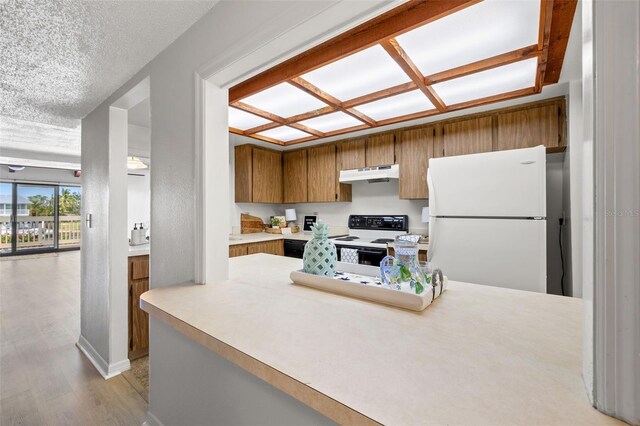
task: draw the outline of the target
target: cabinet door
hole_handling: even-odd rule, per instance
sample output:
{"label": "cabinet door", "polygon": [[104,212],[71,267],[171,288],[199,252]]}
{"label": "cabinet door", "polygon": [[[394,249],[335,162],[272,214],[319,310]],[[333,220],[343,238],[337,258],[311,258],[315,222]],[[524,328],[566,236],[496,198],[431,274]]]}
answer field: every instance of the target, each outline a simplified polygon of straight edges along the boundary
{"label": "cabinet door", "polygon": [[400,171],[399,180],[399,191],[401,199],[428,199],[427,175],[428,161],[433,156],[434,136],[435,129],[431,127],[429,128],[422,128],[403,131],[401,134],[401,140],[397,146]]}
{"label": "cabinet door", "polygon": [[339,170],[346,170],[362,168],[366,166],[365,154],[366,146],[366,139],[353,140],[342,142],[338,145],[338,166]]}
{"label": "cabinet door", "polygon": [[375,135],[368,137],[366,145],[366,166],[375,166],[395,164],[394,133],[388,133],[386,134]]}
{"label": "cabinet door", "polygon": [[305,150],[283,152],[283,180],[284,184],[283,203],[300,203],[307,202],[307,151]]}
{"label": "cabinet door", "polygon": [[247,254],[251,254],[262,253],[278,255],[284,256],[284,240],[275,240],[273,241],[268,241],[256,243],[248,244],[247,247]]}
{"label": "cabinet door", "polygon": [[257,147],[253,147],[253,170],[252,175],[253,197],[253,202],[260,203],[282,203],[283,184],[282,183],[282,153],[277,151]]}
{"label": "cabinet door", "polygon": [[150,277],[149,276],[149,255],[144,255],[142,256],[135,256],[129,258],[130,270],[130,280],[136,280]]}
{"label": "cabinet door", "polygon": [[252,165],[252,145],[239,145],[234,148],[234,164],[235,186],[235,202],[252,202],[253,200],[252,193],[253,195],[252,184],[253,180],[252,173],[253,168]]}
{"label": "cabinet door", "polygon": [[140,308],[140,296],[145,292],[149,290],[149,283],[148,279],[141,279],[130,281],[130,299],[129,314],[130,322],[129,331],[130,345],[129,349],[130,355],[130,360],[144,355],[148,352],[149,340],[149,325],[148,314]]}
{"label": "cabinet door", "polygon": [[336,200],[337,173],[336,160],[336,146],[331,144],[312,147],[308,149],[308,202],[331,202]]}
{"label": "cabinet door", "polygon": [[497,150],[505,150],[532,147],[542,144],[548,147],[558,147],[560,138],[560,111],[558,103],[521,110],[501,113],[498,116]]}
{"label": "cabinet door", "polygon": [[235,257],[247,255],[248,253],[246,244],[243,244],[239,245],[230,245],[229,248],[229,257]]}
{"label": "cabinet door", "polygon": [[492,151],[492,116],[483,117],[446,123],[443,126],[443,152],[444,156],[451,156],[462,155]]}

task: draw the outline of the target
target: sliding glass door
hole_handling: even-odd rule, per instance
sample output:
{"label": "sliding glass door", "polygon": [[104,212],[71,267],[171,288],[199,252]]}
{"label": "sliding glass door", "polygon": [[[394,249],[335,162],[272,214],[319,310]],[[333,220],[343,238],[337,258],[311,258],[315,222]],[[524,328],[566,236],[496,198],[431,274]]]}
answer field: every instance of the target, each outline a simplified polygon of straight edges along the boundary
{"label": "sliding glass door", "polygon": [[0,186],[0,219],[1,227],[0,254],[19,254],[80,247],[80,211],[81,193],[79,187],[42,184],[10,183],[2,182]]}

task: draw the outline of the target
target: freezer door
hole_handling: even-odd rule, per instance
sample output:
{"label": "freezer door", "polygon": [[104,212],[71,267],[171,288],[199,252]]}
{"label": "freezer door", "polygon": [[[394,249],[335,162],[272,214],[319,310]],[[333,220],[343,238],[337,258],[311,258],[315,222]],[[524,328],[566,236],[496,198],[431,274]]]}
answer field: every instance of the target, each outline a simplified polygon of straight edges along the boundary
{"label": "freezer door", "polygon": [[435,216],[492,217],[546,217],[546,151],[543,145],[531,148],[430,159],[428,173],[430,215]]}
{"label": "freezer door", "polygon": [[440,268],[449,279],[486,285],[546,293],[546,220],[494,219],[438,218],[432,218],[429,224],[430,240],[428,255],[433,267]]}

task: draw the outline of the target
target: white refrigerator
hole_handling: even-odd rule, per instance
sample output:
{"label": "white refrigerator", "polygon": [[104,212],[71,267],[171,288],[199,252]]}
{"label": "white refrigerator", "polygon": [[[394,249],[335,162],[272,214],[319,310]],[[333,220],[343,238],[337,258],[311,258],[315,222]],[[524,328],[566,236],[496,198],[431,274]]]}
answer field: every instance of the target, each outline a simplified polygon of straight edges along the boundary
{"label": "white refrigerator", "polygon": [[427,176],[429,191],[429,245],[428,256],[433,266],[441,269],[451,280],[546,293],[546,151],[543,145],[531,148],[430,159]]}

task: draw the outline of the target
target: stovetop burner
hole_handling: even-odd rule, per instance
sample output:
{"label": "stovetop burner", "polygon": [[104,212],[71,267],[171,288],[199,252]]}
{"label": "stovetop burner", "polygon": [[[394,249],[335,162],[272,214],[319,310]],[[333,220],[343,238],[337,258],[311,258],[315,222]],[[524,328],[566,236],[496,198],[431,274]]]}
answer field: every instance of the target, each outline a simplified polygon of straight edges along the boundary
{"label": "stovetop burner", "polygon": [[357,240],[360,238],[356,236],[346,236],[344,237],[337,238],[334,240],[339,241],[352,241]]}
{"label": "stovetop burner", "polygon": [[380,238],[372,241],[370,242],[373,244],[385,244],[394,242],[394,240],[392,239]]}

